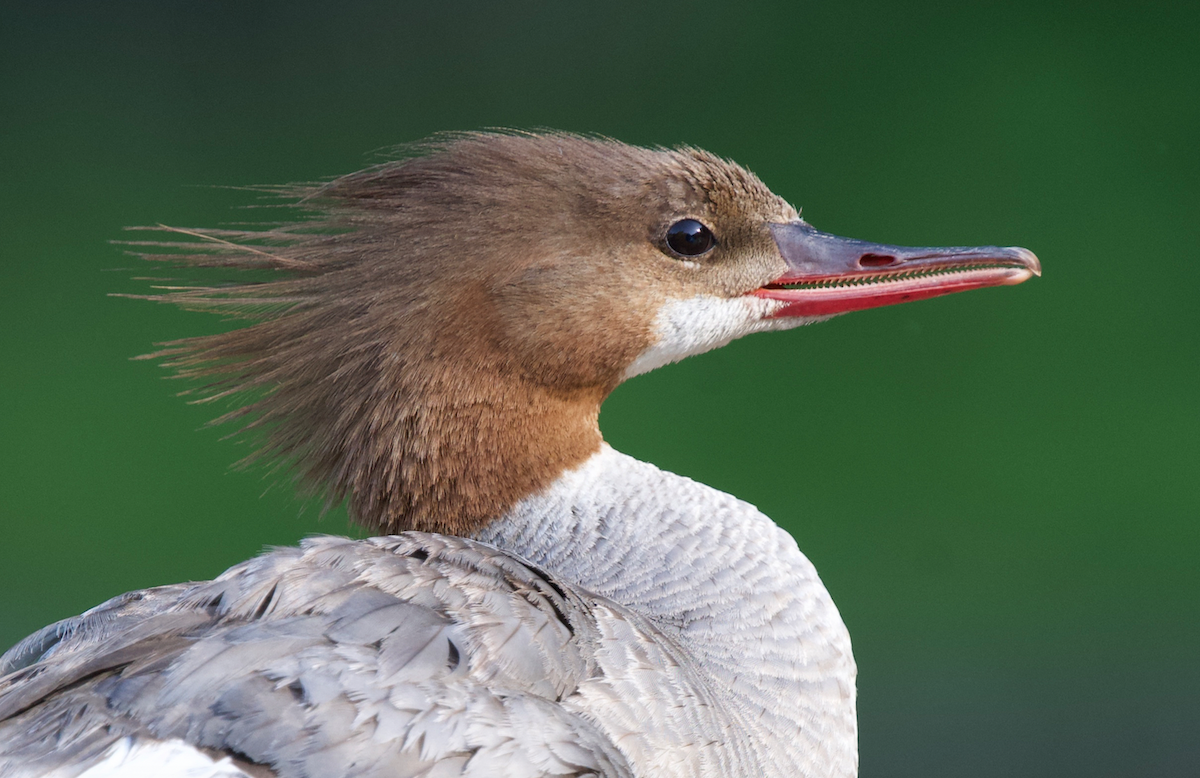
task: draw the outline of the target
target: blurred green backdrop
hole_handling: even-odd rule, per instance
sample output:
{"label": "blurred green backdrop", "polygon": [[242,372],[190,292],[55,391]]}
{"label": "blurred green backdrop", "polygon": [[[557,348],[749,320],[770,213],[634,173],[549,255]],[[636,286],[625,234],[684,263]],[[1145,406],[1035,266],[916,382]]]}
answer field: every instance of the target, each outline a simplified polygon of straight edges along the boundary
{"label": "blurred green backdrop", "polygon": [[309,532],[347,532],[343,513],[323,519],[258,474],[227,471],[243,450],[202,425],[212,411],[183,404],[155,365],[126,361],[156,341],[223,327],[213,318],[105,296],[138,289],[135,264],[106,243],[131,224],[211,225],[246,218],[251,195],[215,186],[276,183],[342,174],[375,160],[370,151],[442,130],[503,126],[595,131],[640,144],[692,143],[746,163],[825,231],[909,244],[1024,244],[1042,256],[1046,277],[1022,286],[861,313],[785,334],[754,337],[622,386],[604,409],[603,428],[615,447],[749,499],[794,532],[832,590],[857,644],[863,776],[1192,776],[1200,774],[1200,385],[1200,297],[1195,276],[1200,228],[1200,5],[1005,3],[552,4],[526,3],[6,3],[0,28],[0,355],[0,441],[0,646],[127,589],[211,576],[269,544],[290,544]]}

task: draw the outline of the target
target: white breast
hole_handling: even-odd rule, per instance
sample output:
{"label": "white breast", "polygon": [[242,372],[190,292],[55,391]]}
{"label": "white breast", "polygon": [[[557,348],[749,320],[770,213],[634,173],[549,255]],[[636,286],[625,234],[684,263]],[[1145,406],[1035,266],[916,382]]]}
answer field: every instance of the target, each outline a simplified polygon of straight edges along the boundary
{"label": "white breast", "polygon": [[688,664],[715,689],[741,722],[758,776],[848,776],[857,775],[856,672],[849,635],[832,600],[809,560],[800,552],[793,538],[751,505],[705,485],[659,469],[603,446],[586,464],[562,477],[544,492],[518,504],[506,521],[493,523],[479,537],[536,564],[557,579],[570,581],[642,614],[680,646]]}

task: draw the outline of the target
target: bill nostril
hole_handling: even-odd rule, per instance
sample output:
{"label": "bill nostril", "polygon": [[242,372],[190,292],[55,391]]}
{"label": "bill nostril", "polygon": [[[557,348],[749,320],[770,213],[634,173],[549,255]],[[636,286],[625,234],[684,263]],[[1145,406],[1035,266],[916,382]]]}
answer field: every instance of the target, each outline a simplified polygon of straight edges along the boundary
{"label": "bill nostril", "polygon": [[861,256],[858,261],[859,267],[865,267],[872,268],[889,266],[900,262],[896,257],[890,255],[874,254],[869,253]]}

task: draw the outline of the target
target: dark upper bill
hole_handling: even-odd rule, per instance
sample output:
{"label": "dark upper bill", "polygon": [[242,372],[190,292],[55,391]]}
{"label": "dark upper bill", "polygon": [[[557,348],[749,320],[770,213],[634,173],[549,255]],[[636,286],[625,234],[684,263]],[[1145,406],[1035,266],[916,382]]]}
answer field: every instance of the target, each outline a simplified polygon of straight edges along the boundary
{"label": "dark upper bill", "polygon": [[1020,247],[902,247],[844,238],[818,231],[803,221],[769,225],[788,270],[784,275],[753,293],[760,297],[782,301],[786,304],[773,315],[777,317],[829,315],[923,299],[983,287],[1018,284],[1042,272],[1035,254]]}

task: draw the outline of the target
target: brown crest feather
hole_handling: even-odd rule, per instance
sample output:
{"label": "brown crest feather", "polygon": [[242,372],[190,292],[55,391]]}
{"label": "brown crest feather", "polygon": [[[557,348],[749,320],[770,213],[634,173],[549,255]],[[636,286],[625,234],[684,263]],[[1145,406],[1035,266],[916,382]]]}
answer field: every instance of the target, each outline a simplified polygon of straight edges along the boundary
{"label": "brown crest feather", "polygon": [[222,268],[246,273],[248,280],[222,285],[170,285],[144,298],[249,319],[255,323],[226,333],[171,342],[154,354],[182,376],[202,381],[201,401],[236,396],[249,398],[245,405],[217,419],[260,434],[263,443],[252,458],[288,461],[302,481],[334,502],[347,500],[352,516],[371,530],[393,532],[411,528],[465,535],[590,456],[602,444],[597,422],[600,403],[619,382],[624,368],[650,343],[650,326],[664,286],[674,282],[651,233],[673,214],[708,208],[711,191],[723,185],[772,203],[777,199],[744,170],[697,150],[651,150],[566,134],[483,133],[442,137],[410,149],[408,156],[324,184],[280,190],[313,217],[259,230],[158,228],[183,240],[135,242],[147,258],[193,268]]}

